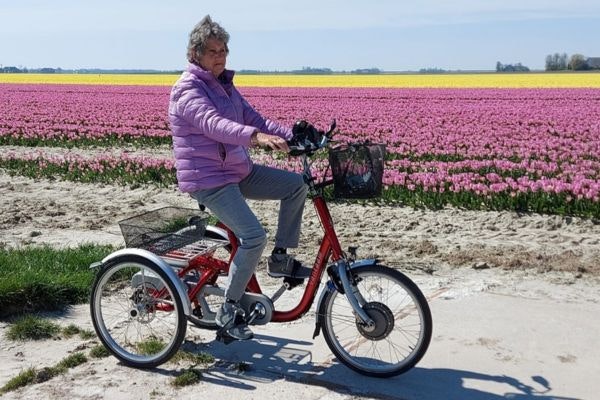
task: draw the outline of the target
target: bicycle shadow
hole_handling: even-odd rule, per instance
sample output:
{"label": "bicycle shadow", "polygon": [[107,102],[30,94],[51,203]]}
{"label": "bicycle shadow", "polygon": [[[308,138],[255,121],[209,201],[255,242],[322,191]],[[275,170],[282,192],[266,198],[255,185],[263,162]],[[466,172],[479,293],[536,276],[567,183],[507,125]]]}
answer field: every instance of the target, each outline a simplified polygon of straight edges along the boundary
{"label": "bicycle shadow", "polygon": [[313,353],[313,342],[257,334],[253,340],[245,342],[234,342],[228,345],[215,341],[204,343],[185,342],[184,346],[187,351],[211,353],[218,361],[215,366],[204,372],[203,379],[206,383],[218,384],[245,390],[256,390],[256,385],[272,383],[282,380],[299,382],[305,385],[320,386],[341,394],[359,395],[375,399],[430,400],[498,400],[503,399],[526,400],[580,400],[575,398],[555,396],[550,393],[552,389],[548,381],[540,376],[532,376],[532,386],[512,377],[503,375],[492,375],[471,371],[443,368],[427,368],[417,367],[400,376],[385,379],[365,377],[337,362],[333,356],[327,356],[325,360],[315,360]]}

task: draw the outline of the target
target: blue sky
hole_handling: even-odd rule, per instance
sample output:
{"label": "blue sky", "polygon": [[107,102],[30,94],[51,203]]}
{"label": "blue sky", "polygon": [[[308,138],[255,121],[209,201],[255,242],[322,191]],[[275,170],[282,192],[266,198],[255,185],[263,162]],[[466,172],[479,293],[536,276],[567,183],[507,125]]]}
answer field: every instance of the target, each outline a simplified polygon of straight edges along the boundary
{"label": "blue sky", "polygon": [[416,70],[433,67],[456,70],[495,69],[496,60],[508,65],[519,62],[533,69],[543,69],[546,55],[556,52],[600,57],[600,0],[506,0],[496,1],[476,0],[424,1],[380,0],[305,0],[292,2],[269,0],[190,1],[126,0],[89,1],[61,0],[0,0],[0,66],[83,68],[130,68],[171,70],[185,68],[185,53],[189,31],[204,15],[209,14],[231,34],[228,67],[232,69],[288,70],[310,66],[346,70],[374,67],[390,71]]}

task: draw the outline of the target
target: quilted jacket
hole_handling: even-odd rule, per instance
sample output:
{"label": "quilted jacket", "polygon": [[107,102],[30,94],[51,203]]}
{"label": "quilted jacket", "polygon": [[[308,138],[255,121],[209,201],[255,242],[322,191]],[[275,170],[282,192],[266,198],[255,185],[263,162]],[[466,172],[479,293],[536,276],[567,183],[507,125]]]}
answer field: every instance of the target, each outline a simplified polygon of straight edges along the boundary
{"label": "quilted jacket", "polygon": [[264,118],[252,108],[233,85],[234,71],[226,70],[217,78],[211,73],[194,64],[190,64],[172,88],[169,105],[169,119],[173,140],[173,150],[179,188],[184,192],[190,192],[223,186],[230,183],[238,183],[250,173],[253,164],[246,149],[250,146],[251,135],[257,131],[278,136],[287,140],[292,137],[291,129]]}

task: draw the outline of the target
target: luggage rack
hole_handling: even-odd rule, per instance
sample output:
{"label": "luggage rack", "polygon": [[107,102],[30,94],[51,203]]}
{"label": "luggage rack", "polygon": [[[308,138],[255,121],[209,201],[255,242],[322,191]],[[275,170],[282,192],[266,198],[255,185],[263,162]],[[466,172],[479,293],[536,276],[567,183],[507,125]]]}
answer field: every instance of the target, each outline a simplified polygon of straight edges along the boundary
{"label": "luggage rack", "polygon": [[213,251],[220,247],[226,246],[229,242],[226,240],[211,239],[207,238],[202,238],[202,239],[186,245],[182,247],[171,250],[159,256],[171,265],[175,266],[184,267],[189,265],[189,261],[196,257]]}

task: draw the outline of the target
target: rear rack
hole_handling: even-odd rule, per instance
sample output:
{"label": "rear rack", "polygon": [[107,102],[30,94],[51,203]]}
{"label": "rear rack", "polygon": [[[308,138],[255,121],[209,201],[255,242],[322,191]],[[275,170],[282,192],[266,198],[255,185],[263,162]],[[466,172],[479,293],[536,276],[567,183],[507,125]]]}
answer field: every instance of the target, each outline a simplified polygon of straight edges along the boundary
{"label": "rear rack", "polygon": [[212,252],[218,248],[226,246],[230,241],[207,238],[203,238],[192,243],[176,249],[174,249],[160,256],[163,259],[172,266],[185,267],[189,265],[189,261],[200,255]]}

